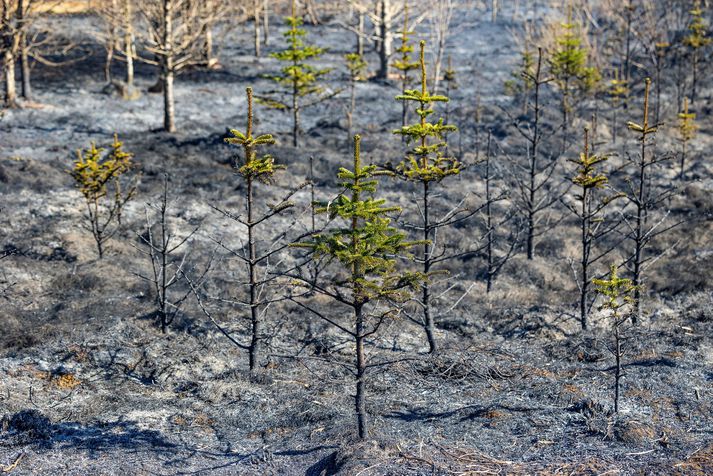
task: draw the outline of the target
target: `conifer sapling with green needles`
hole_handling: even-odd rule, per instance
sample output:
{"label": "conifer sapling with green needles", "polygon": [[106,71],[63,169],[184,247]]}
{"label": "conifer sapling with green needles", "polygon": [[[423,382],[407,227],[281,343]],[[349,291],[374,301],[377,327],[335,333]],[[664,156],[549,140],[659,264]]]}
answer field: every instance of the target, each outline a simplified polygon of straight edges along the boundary
{"label": "conifer sapling with green needles", "polygon": [[135,196],[137,179],[126,175],[131,171],[133,154],[123,151],[123,144],[115,133],[110,153],[105,154],[105,149],[99,148],[92,142],[89,149],[77,151],[77,158],[71,171],[76,186],[83,195],[87,211],[88,228],[91,232],[96,244],[99,258],[103,258],[105,249],[105,243],[120,230],[123,207]]}
{"label": "conifer sapling with green needles", "polygon": [[636,289],[631,279],[619,278],[616,265],[611,265],[608,279],[594,279],[593,283],[597,293],[605,299],[600,309],[607,311],[612,322],[614,346],[608,350],[615,356],[614,377],[614,413],[619,411],[620,382],[623,375],[622,370],[622,358],[624,354],[622,347],[622,328],[629,318],[630,309],[636,300],[631,295]]}
{"label": "conifer sapling with green needles", "polygon": [[[433,218],[431,200],[432,188],[446,178],[460,173],[461,163],[456,159],[445,155],[444,151],[447,145],[444,139],[445,133],[458,130],[455,126],[445,124],[442,118],[435,121],[429,121],[430,116],[434,113],[433,104],[448,102],[447,96],[432,94],[428,91],[425,58],[425,42],[421,40],[419,62],[421,73],[420,89],[410,89],[395,98],[400,101],[416,104],[416,114],[419,119],[418,123],[406,125],[392,133],[406,137],[407,143],[413,147],[405,158],[394,170],[397,176],[421,185],[422,189],[420,211],[421,222],[413,226],[423,232],[423,251],[417,259],[423,266],[423,273],[427,276],[433,273],[432,266],[443,259],[433,255],[433,248],[436,237],[436,230],[453,224],[467,217],[472,216],[474,212],[462,209],[455,209],[439,218]],[[422,285],[422,296],[420,302],[423,312],[423,317],[419,324],[424,328],[431,353],[437,350],[435,335],[434,310],[432,306],[432,297],[429,284],[426,280]]]}
{"label": "conifer sapling with green needles", "polygon": [[328,92],[326,88],[320,84],[324,76],[330,72],[331,68],[318,68],[309,63],[320,58],[326,51],[326,49],[307,44],[304,39],[308,33],[302,28],[303,20],[296,16],[295,0],[291,1],[291,16],[285,18],[285,23],[289,28],[284,34],[287,48],[269,55],[285,64],[278,74],[265,76],[286,90],[266,97],[260,97],[258,101],[270,107],[292,113],[293,126],[292,131],[293,146],[297,147],[301,128],[300,115],[302,110],[320,103],[336,95],[341,91]]}
{"label": "conifer sapling with green needles", "polygon": [[698,79],[702,53],[704,48],[713,43],[713,38],[708,37],[708,26],[704,18],[704,12],[701,0],[695,0],[694,7],[690,12],[691,20],[688,26],[689,34],[683,39],[683,45],[688,48],[690,54],[691,82],[691,102],[694,103],[697,98]]}
{"label": "conifer sapling with green needles", "polygon": [[600,79],[600,74],[597,68],[589,65],[589,50],[584,46],[582,35],[578,24],[574,22],[570,5],[568,12],[567,21],[561,24],[562,32],[555,37],[556,45],[549,58],[550,72],[560,92],[561,99],[562,127],[563,132],[562,153],[566,150],[568,143],[568,131],[571,120],[570,113],[574,107],[575,94],[583,95],[593,90],[596,86]]}
{"label": "conifer sapling with green needles", "polygon": [[643,109],[643,121],[639,124],[631,121],[627,123],[627,128],[637,136],[640,148],[638,155],[627,155],[629,164],[634,169],[626,181],[626,196],[632,210],[624,210],[622,217],[626,226],[625,238],[631,242],[633,249],[625,264],[633,276],[635,313],[631,317],[635,324],[642,316],[642,292],[646,268],[671,248],[666,248],[655,253],[650,253],[649,249],[656,238],[681,224],[682,222],[667,223],[669,212],[665,208],[676,191],[672,185],[658,184],[651,178],[660,171],[655,170],[674,156],[670,155],[657,155],[655,148],[655,137],[661,124],[650,124],[650,100],[651,80],[646,78],[645,83]]}
{"label": "conifer sapling with green needles", "polygon": [[247,242],[240,241],[240,248],[232,245],[223,240],[215,240],[220,247],[247,269],[247,279],[240,279],[238,283],[246,292],[248,298],[220,298],[219,302],[234,302],[249,311],[249,344],[243,343],[229,330],[218,322],[207,305],[193,286],[196,297],[203,312],[220,331],[237,347],[248,351],[250,372],[256,374],[263,364],[267,322],[265,318],[267,310],[275,300],[281,300],[276,284],[281,276],[275,269],[280,261],[279,254],[290,245],[286,235],[289,229],[282,229],[273,233],[272,219],[293,207],[292,196],[307,184],[293,189],[275,203],[263,203],[255,197],[258,183],[269,184],[274,180],[277,172],[286,169],[284,165],[277,164],[274,157],[268,154],[258,155],[258,148],[275,144],[275,138],[270,134],[255,134],[253,111],[253,88],[247,88],[247,121],[245,133],[235,129],[230,130],[232,137],[226,138],[225,142],[242,148],[242,158],[237,155],[233,166],[244,183],[244,199],[245,215],[237,214],[218,207],[213,208],[247,232]]}
{"label": "conifer sapling with green needles", "polygon": [[[411,42],[411,36],[416,33],[409,29],[408,5],[405,2],[404,9],[404,20],[402,29],[400,32],[400,44],[396,49],[396,53],[401,54],[391,65],[400,72],[402,94],[404,95],[412,81],[410,72],[420,69],[420,63],[412,58],[414,48]],[[406,125],[408,110],[408,104],[404,101],[402,104],[402,127]]]}
{"label": "conifer sapling with green needles", "polygon": [[616,227],[617,223],[610,224],[611,220],[606,220],[606,209],[613,200],[622,196],[622,194],[606,194],[608,187],[608,177],[598,170],[598,166],[606,162],[608,157],[591,153],[589,130],[585,128],[583,151],[577,160],[570,159],[577,167],[576,174],[573,178],[575,203],[565,203],[570,211],[575,214],[579,222],[581,235],[580,262],[579,273],[575,273],[580,296],[580,321],[582,329],[587,329],[588,323],[587,319],[591,305],[589,294],[590,277],[592,272],[591,267],[613,250],[598,251],[597,246],[599,241]]}
{"label": "conifer sapling with green needles", "polygon": [[295,302],[350,337],[355,343],[352,372],[355,380],[355,411],[359,439],[367,438],[369,433],[366,388],[369,368],[384,363],[368,363],[366,348],[385,322],[397,315],[400,304],[409,298],[423,277],[421,273],[400,271],[397,258],[419,243],[407,241],[405,234],[392,226],[389,215],[400,212],[400,207],[386,205],[385,200],[376,197],[378,182],[375,177],[389,173],[377,170],[375,165],[362,165],[360,153],[360,138],[357,134],[354,139],[353,169],[340,168],[337,176],[344,191],[331,201],[320,205],[316,212],[328,215],[332,226],[315,234],[309,240],[293,245],[311,250],[313,260],[323,259],[335,267],[336,277],[324,282],[312,282],[307,278],[299,279],[304,285],[349,310],[349,315],[341,315],[334,312],[331,307],[323,311],[301,300]]}

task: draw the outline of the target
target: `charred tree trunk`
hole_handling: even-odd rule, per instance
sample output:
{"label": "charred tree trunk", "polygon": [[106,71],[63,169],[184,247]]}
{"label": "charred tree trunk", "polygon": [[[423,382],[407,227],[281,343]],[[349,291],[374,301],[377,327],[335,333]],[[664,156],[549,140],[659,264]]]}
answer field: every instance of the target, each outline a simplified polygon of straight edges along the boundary
{"label": "charred tree trunk", "polygon": [[356,383],[355,408],[357,417],[358,435],[360,439],[366,439],[368,436],[368,415],[366,407],[366,361],[364,347],[365,334],[364,325],[364,318],[361,304],[357,304],[355,308],[356,331],[355,335],[356,343]]}
{"label": "charred tree trunk", "polygon": [[380,0],[379,23],[379,56],[380,66],[378,74],[378,79],[388,79],[389,69],[389,58],[391,54],[391,38],[389,12],[390,0]]}
{"label": "charred tree trunk", "polygon": [[258,368],[260,364],[262,341],[262,325],[259,314],[257,266],[258,264],[255,241],[255,229],[253,207],[253,177],[247,177],[247,196],[248,250],[249,255],[248,257],[250,296],[250,308],[251,314],[252,336],[249,351],[249,367],[251,372],[255,372]]}
{"label": "charred tree trunk", "polygon": [[541,75],[542,63],[542,50],[540,49],[538,55],[538,61],[535,78],[534,93],[534,113],[530,153],[529,184],[527,210],[527,259],[530,260],[534,259],[535,253],[535,239],[536,223],[535,218],[537,204],[536,203],[536,177],[538,169],[537,164],[540,138],[539,123],[541,111],[540,100]]}
{"label": "charred tree trunk", "polygon": [[[425,240],[423,252],[424,254],[424,261],[423,265],[424,275],[428,277],[432,264],[431,250],[432,228],[430,221],[429,208],[430,206],[429,201],[430,195],[429,182],[424,181],[423,198],[424,239]],[[437,345],[435,337],[435,328],[434,321],[430,304],[431,298],[428,282],[424,281],[422,285],[422,294],[424,314],[424,326],[429,346],[429,353],[437,353]]]}

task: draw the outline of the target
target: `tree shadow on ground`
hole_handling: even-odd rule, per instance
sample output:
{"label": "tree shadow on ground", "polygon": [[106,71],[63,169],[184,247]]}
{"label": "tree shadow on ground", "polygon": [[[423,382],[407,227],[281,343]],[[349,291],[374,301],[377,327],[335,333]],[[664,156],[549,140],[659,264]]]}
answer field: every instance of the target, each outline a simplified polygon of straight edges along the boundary
{"label": "tree shadow on ground", "polygon": [[66,422],[54,423],[40,412],[36,410],[23,410],[11,416],[3,418],[0,435],[4,442],[3,446],[35,446],[39,448],[51,448],[65,450],[80,450],[88,452],[91,457],[97,457],[103,452],[119,450],[144,451],[159,453],[168,453],[176,450],[176,445],[165,438],[160,431],[142,428],[134,421],[98,422],[87,424],[76,422]]}
{"label": "tree shadow on ground", "polygon": [[503,412],[512,413],[516,412],[521,413],[526,413],[541,410],[535,407],[525,407],[496,404],[487,406],[477,405],[470,405],[447,411],[439,412],[430,411],[426,408],[418,408],[395,411],[385,416],[386,418],[399,419],[407,422],[422,421],[441,419],[447,419],[459,415],[463,415],[459,418],[459,422],[474,420],[478,418],[485,418],[490,419],[502,416]]}

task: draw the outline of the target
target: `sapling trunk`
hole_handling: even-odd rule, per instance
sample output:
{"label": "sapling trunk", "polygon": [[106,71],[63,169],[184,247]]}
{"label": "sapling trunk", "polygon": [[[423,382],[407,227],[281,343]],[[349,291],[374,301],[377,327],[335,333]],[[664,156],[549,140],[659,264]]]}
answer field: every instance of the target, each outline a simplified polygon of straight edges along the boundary
{"label": "sapling trunk", "polygon": [[612,319],[613,343],[613,348],[609,346],[609,350],[613,355],[615,359],[614,372],[614,392],[613,401],[615,414],[619,409],[620,390],[621,380],[623,376],[622,366],[622,356],[623,358],[621,327],[626,321],[626,312],[628,312],[628,307],[632,302],[630,295],[635,289],[631,280],[617,277],[617,265],[611,265],[609,275],[609,279],[596,279],[592,282],[595,284],[597,293],[606,299],[600,308],[610,311],[610,318]]}
{"label": "sapling trunk", "polygon": [[486,202],[485,206],[486,218],[486,233],[487,238],[486,253],[487,261],[486,292],[489,293],[492,291],[493,279],[495,271],[493,251],[494,235],[494,230],[492,222],[492,211],[491,172],[491,166],[490,162],[491,156],[491,132],[489,129],[488,133],[485,160],[485,176],[484,178],[486,190]]}

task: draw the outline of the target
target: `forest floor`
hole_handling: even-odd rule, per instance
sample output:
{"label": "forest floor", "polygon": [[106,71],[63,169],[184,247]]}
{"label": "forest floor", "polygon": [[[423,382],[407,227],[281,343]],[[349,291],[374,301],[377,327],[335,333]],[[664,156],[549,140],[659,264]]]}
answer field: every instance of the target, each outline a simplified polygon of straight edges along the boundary
{"label": "forest floor", "polygon": [[[347,359],[349,350],[330,329],[296,308],[284,306],[273,311],[269,363],[260,379],[250,377],[245,353],[230,345],[192,302],[166,336],[161,334],[152,316],[151,289],[135,275],[147,269],[136,233],[144,229],[144,205],[159,195],[163,172],[171,173],[171,195],[178,199],[175,227],[184,232],[201,223],[193,248],[198,262],[211,252],[212,239],[241,233],[211,210],[213,206],[236,206],[241,190],[231,166],[233,150],[222,142],[228,128],[245,128],[245,86],[264,92],[272,88],[259,74],[276,70],[275,60],[252,58],[249,27],[234,30],[220,53],[222,70],[186,72],[176,80],[178,134],[161,133],[162,96],[145,92],[156,81],[152,69],[139,66],[137,84],[143,95],[132,102],[104,93],[101,52],[85,35],[95,27],[87,16],[63,17],[63,28],[92,53],[88,60],[64,68],[35,68],[35,101],[0,118],[0,248],[14,253],[0,263],[0,333],[0,470],[12,474],[253,474],[257,475],[604,474],[713,474],[713,295],[710,284],[713,255],[710,218],[679,228],[670,241],[682,243],[653,268],[643,323],[628,329],[620,413],[611,412],[613,379],[609,326],[596,312],[590,330],[581,332],[573,312],[576,295],[564,250],[571,244],[563,233],[542,237],[537,260],[529,263],[518,255],[507,265],[490,296],[484,292],[481,262],[461,261],[451,269],[468,295],[440,319],[438,337],[444,346],[436,356],[426,354],[420,329],[404,320],[390,321],[370,356],[397,362],[374,370],[368,387],[371,436],[363,443],[354,438],[352,380],[333,360]],[[506,12],[500,22],[492,25],[484,12],[457,20],[458,43],[451,50],[462,84],[454,94],[452,114],[461,124],[460,148],[472,159],[475,98],[481,96],[499,141],[515,141],[497,125],[503,85],[517,60]],[[97,261],[90,233],[80,227],[84,207],[68,173],[76,149],[109,142],[115,131],[134,155],[142,174],[138,197],[126,210],[124,231],[111,241],[107,257]],[[336,192],[334,174],[350,158],[343,97],[305,112],[303,147],[289,148],[288,116],[259,107],[257,131],[275,133],[281,143],[270,152],[290,168],[264,196],[275,198],[308,176],[307,158],[313,154],[320,198]],[[402,146],[389,132],[400,125],[400,105],[384,102],[398,93],[398,84],[370,81],[358,85],[359,110],[355,130],[363,133],[366,159],[375,162],[401,154]],[[692,180],[685,190],[689,205],[709,217],[713,207],[713,165],[701,159],[692,164]],[[345,31],[327,22],[308,31],[325,46],[337,46],[323,59],[325,65],[342,64]],[[475,172],[469,169],[446,198],[477,189]],[[386,200],[408,207],[410,198],[403,188],[389,184],[384,190]],[[708,147],[713,136],[708,114],[693,151]],[[342,67],[331,78],[332,88],[347,86]],[[304,190],[295,197],[301,211],[309,204]],[[287,215],[277,227],[300,215]],[[321,359],[324,347],[333,359]]]}

